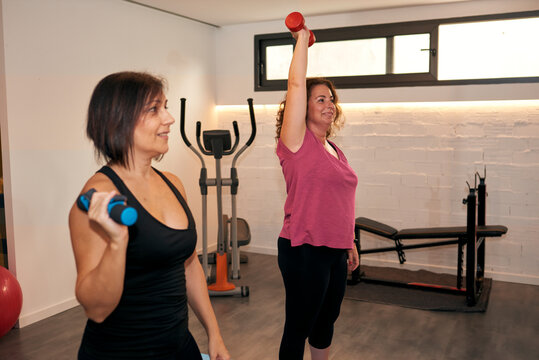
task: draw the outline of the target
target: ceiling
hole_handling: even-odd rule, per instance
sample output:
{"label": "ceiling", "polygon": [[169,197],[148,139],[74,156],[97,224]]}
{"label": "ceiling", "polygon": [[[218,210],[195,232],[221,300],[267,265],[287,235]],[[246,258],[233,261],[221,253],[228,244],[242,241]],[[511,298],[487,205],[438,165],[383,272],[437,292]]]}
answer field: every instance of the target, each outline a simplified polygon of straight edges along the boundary
{"label": "ceiling", "polygon": [[461,2],[475,0],[138,0],[134,1],[124,0],[129,2],[168,12],[218,27],[228,25],[284,19],[289,12],[300,11],[306,16],[310,16],[389,8],[403,7],[420,5]]}

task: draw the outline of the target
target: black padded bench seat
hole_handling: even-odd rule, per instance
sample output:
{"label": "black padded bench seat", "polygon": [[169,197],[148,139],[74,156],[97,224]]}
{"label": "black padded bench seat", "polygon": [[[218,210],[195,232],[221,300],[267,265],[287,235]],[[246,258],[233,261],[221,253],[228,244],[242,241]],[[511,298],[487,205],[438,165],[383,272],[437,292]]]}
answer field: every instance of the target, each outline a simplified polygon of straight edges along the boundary
{"label": "black padded bench seat", "polygon": [[[466,236],[467,232],[466,226],[444,227],[420,228],[413,228],[398,230],[390,226],[368,218],[362,217],[358,217],[355,221],[355,225],[356,229],[367,231],[393,240],[420,239],[451,238],[456,238]],[[508,230],[506,226],[500,225],[477,226],[477,237],[499,237],[507,233]]]}

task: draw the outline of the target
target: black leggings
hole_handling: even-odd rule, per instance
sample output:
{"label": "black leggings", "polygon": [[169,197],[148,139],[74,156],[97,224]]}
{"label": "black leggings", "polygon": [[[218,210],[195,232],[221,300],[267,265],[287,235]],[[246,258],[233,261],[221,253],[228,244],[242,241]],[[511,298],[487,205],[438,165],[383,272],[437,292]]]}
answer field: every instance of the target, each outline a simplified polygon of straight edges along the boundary
{"label": "black leggings", "polygon": [[336,249],[323,246],[318,247],[306,244],[292,248],[289,240],[284,238],[278,238],[278,263],[283,278],[286,294],[286,319],[279,354],[279,360],[302,360],[307,337],[311,346],[318,349],[325,349],[331,345],[333,334],[334,324],[338,317],[346,286],[347,270],[347,251],[343,249]]}

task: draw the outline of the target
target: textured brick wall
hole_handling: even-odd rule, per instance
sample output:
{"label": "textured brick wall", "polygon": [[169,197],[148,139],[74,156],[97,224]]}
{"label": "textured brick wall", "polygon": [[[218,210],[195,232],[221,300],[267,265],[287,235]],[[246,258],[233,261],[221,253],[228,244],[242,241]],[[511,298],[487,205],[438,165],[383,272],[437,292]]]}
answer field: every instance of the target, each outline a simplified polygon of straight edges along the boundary
{"label": "textured brick wall", "polygon": [[[482,175],[486,166],[487,202],[487,224],[504,224],[510,229],[506,236],[488,240],[486,267],[489,276],[501,280],[539,284],[539,167],[539,101],[506,102],[411,103],[343,105],[347,123],[334,140],[343,150],[359,178],[356,200],[356,216],[370,217],[398,228],[466,225],[466,209],[462,202],[468,191],[466,181],[473,184],[476,171]],[[277,106],[255,107],[258,130],[254,146],[247,150],[238,162],[240,185],[238,200],[238,216],[246,218],[250,225],[252,234],[251,251],[276,253],[276,241],[282,222],[285,186],[278,160],[275,154],[274,123]],[[406,268],[425,268],[441,272],[454,272],[456,268],[456,247],[450,247],[407,251]],[[232,107],[218,108],[220,127],[230,128],[233,120],[239,121],[242,145],[249,134],[249,120],[246,107]],[[396,253],[364,256],[363,263],[398,266]],[[365,234],[362,238],[363,248],[392,245],[391,243]],[[225,170],[231,161],[225,160]]]}

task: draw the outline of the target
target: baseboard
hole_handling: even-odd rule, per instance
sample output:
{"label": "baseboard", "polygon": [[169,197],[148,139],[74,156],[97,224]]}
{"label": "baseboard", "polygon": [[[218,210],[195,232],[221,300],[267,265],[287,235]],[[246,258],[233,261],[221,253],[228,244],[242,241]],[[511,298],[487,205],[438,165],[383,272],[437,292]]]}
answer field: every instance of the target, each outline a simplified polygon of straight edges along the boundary
{"label": "baseboard", "polygon": [[[362,257],[361,264],[372,266],[379,266],[399,268],[410,270],[425,270],[438,273],[443,273],[456,275],[456,268],[454,267],[429,264],[415,263],[407,261],[405,264],[401,264],[397,261],[379,259],[375,259]],[[516,274],[514,273],[485,270],[485,276],[494,280],[499,281],[509,282],[532,285],[539,285],[539,276],[526,274]],[[251,245],[240,248],[243,250],[249,252],[267,255],[277,255],[278,252],[276,248]]]}
{"label": "baseboard", "polygon": [[[261,254],[268,255],[277,255],[277,249],[275,248],[269,247],[265,247],[257,246],[249,244],[249,245],[244,246],[240,247],[240,251],[243,252],[248,252]],[[214,252],[217,250],[217,246],[218,245],[215,244],[208,246],[208,253]],[[202,253],[202,249],[198,249],[197,254],[201,255]]]}
{"label": "baseboard", "polygon": [[276,255],[278,254],[278,250],[276,248],[272,247],[265,247],[253,245],[247,245],[249,246],[241,247],[242,252],[243,251],[255,253],[267,255]]}
{"label": "baseboard", "polygon": [[[397,261],[378,259],[361,258],[361,264],[372,266],[381,266],[399,268],[410,270],[425,270],[437,273],[444,273],[456,275],[457,271],[455,267],[426,264],[407,262],[405,264],[401,264]],[[518,283],[532,285],[539,285],[539,276],[524,274],[519,274],[495,271],[489,271],[485,271],[485,276],[494,280],[508,282]]]}
{"label": "baseboard", "polygon": [[64,301],[40,310],[27,314],[23,314],[19,317],[18,326],[21,328],[27,326],[36,322],[70,309],[79,305],[79,302],[74,297]]}
{"label": "baseboard", "polygon": [[[209,245],[208,248],[208,253],[211,253],[217,251],[217,244],[215,243],[216,244]],[[198,249],[197,248],[197,253],[198,255],[202,255],[202,248]]]}
{"label": "baseboard", "polygon": [[493,279],[494,280],[524,284],[531,285],[539,285],[539,276],[530,275],[526,274],[516,274],[512,273],[498,272],[486,271],[485,276]]}

